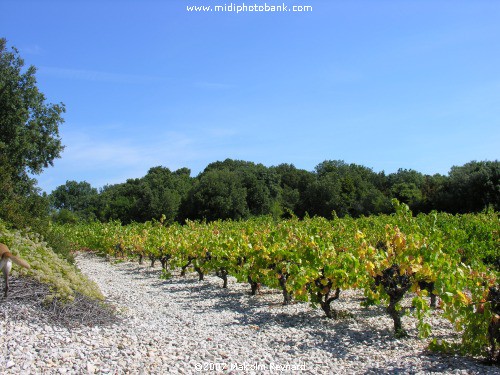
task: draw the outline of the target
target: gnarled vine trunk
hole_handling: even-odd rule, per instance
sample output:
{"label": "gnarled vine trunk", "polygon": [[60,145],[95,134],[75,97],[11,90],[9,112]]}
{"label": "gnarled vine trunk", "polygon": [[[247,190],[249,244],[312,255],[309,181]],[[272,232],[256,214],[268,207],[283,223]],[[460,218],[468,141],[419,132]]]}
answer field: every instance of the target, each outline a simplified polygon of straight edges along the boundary
{"label": "gnarled vine trunk", "polygon": [[382,285],[382,286],[389,297],[389,304],[386,310],[393,320],[395,335],[399,337],[408,335],[402,326],[401,318],[403,314],[403,309],[398,308],[398,304],[410,288],[412,284],[409,276],[405,274],[401,275],[399,265],[395,264],[381,272],[383,276],[377,276],[375,279],[376,285]]}

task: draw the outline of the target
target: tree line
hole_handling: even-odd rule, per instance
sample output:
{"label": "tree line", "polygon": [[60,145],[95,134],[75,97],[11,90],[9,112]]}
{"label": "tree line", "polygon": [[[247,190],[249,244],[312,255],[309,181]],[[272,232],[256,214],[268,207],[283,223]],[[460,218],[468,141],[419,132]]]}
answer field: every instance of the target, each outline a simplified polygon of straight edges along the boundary
{"label": "tree line", "polygon": [[478,212],[490,207],[496,210],[500,210],[500,163],[496,161],[473,161],[461,166],[454,166],[447,175],[426,175],[414,170],[400,169],[394,173],[375,172],[367,167],[338,160],[321,162],[311,171],[296,168],[292,163],[269,167],[247,161],[227,159],[209,164],[199,175],[192,177],[189,168],[182,168],[174,171],[162,166],[152,167],[143,178],[129,179],[123,183],[108,185],[98,190],[86,182],[69,181],[58,187],[49,195],[54,219],[60,222],[69,222],[81,220],[97,220],[101,221],[120,220],[123,224],[159,219],[164,215],[168,222],[183,222],[187,219],[210,221],[220,219],[240,220],[262,215],[272,215],[276,217],[296,216],[300,218],[307,216],[319,216],[327,218],[348,216],[357,217],[392,212],[391,199],[395,198],[409,206],[412,211],[426,213],[433,210],[455,213]]}

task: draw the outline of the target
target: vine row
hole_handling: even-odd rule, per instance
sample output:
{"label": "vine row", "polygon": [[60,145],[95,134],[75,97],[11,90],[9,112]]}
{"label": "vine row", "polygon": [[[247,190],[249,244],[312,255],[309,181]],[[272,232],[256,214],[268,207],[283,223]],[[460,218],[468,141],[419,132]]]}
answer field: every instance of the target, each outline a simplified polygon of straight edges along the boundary
{"label": "vine row", "polygon": [[[500,252],[499,217],[497,212],[485,212],[480,214],[454,215],[434,212],[430,214],[413,216],[407,205],[394,201],[397,213],[356,219],[347,218],[327,220],[319,217],[276,221],[270,217],[262,217],[244,221],[187,222],[183,225],[166,223],[162,220],[124,226],[119,222],[67,225],[55,227],[80,248],[88,248],[113,257],[136,257],[141,263],[149,259],[153,266],[156,261],[162,262],[162,277],[170,277],[172,269],[181,269],[181,275],[189,269],[197,272],[200,281],[209,273],[220,277],[223,289],[228,287],[227,278],[232,275],[240,282],[248,282],[250,294],[256,294],[260,285],[282,290],[284,304],[290,303],[292,299],[309,302],[314,307],[319,306],[329,318],[336,318],[338,313],[334,306],[344,290],[355,289],[363,290],[365,298],[362,305],[383,305],[393,321],[395,336],[402,337],[408,335],[400,318],[406,313],[412,314],[418,321],[419,337],[426,338],[431,334],[432,328],[427,319],[432,309],[439,309],[443,317],[450,320],[462,335],[462,343],[456,344],[433,340],[429,346],[436,350],[460,352],[464,354],[487,356],[490,361],[500,362],[500,354],[496,355],[495,351],[500,335],[499,264]],[[405,296],[413,296],[411,313],[400,305]]]}

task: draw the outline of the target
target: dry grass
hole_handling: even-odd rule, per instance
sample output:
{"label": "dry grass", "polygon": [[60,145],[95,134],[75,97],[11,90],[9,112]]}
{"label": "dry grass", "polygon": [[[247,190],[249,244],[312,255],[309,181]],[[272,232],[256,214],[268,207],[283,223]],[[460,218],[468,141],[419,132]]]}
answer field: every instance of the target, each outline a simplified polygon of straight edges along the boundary
{"label": "dry grass", "polygon": [[70,328],[81,325],[86,326],[97,326],[110,325],[119,322],[120,318],[116,314],[115,310],[110,306],[100,301],[90,299],[90,298],[79,293],[75,293],[74,301],[68,302],[61,301],[56,298],[49,298],[51,294],[50,287],[31,278],[25,277],[10,277],[9,297],[0,299],[0,313],[7,314],[13,317],[22,318],[26,315],[26,310],[34,310],[40,312],[40,314],[47,323],[64,326]]}

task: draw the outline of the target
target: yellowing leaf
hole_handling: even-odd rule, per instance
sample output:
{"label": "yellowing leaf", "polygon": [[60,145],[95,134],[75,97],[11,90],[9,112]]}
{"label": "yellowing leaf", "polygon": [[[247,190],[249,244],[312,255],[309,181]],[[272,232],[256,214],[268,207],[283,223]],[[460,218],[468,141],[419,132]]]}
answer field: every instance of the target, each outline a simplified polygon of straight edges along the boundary
{"label": "yellowing leaf", "polygon": [[458,295],[461,302],[465,304],[469,304],[470,300],[463,292],[459,291],[458,290],[457,295]]}
{"label": "yellowing leaf", "polygon": [[415,264],[411,265],[411,271],[414,273],[419,272],[422,268],[423,267],[419,264]]}
{"label": "yellowing leaf", "polygon": [[366,269],[368,273],[372,276],[375,276],[375,271],[374,273],[375,267],[375,265],[371,262],[367,262],[366,265]]}
{"label": "yellowing leaf", "polygon": [[356,233],[355,237],[357,240],[365,238],[365,236],[362,232],[358,230]]}

